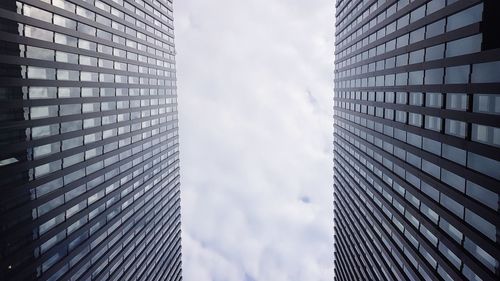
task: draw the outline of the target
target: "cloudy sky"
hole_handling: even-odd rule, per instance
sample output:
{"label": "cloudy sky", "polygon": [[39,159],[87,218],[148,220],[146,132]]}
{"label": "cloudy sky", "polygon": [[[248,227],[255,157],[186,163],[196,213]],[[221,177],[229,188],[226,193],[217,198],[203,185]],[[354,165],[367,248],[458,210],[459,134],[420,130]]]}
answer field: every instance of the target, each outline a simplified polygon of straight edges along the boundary
{"label": "cloudy sky", "polygon": [[175,0],[175,17],[180,121],[183,243],[183,271],[185,281],[254,281],[333,280],[332,142],[333,12],[334,1],[328,0]]}

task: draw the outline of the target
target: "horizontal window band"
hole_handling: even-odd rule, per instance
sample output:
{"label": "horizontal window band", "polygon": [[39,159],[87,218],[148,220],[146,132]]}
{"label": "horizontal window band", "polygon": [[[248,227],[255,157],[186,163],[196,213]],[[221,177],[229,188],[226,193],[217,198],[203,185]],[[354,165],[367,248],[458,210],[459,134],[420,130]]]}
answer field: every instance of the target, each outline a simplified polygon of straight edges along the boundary
{"label": "horizontal window band", "polygon": [[484,144],[470,141],[455,136],[447,135],[434,131],[387,119],[363,113],[355,112],[337,107],[335,107],[333,111],[343,112],[349,114],[351,114],[385,125],[424,137],[468,151],[494,160],[500,161],[499,148]]}

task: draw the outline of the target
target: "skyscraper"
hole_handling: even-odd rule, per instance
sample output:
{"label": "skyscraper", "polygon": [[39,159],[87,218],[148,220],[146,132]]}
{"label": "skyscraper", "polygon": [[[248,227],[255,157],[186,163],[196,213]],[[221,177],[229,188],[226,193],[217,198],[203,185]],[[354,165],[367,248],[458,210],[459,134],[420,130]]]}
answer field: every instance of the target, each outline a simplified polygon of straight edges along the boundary
{"label": "skyscraper", "polygon": [[498,280],[500,276],[499,260],[500,122],[500,41],[497,30],[500,26],[500,2],[493,0],[377,0],[338,0],[336,4],[336,43],[334,117],[334,190],[335,238],[335,280]]}
{"label": "skyscraper", "polygon": [[181,280],[180,211],[176,79],[172,8],[172,0],[1,0],[0,6],[0,280]]}

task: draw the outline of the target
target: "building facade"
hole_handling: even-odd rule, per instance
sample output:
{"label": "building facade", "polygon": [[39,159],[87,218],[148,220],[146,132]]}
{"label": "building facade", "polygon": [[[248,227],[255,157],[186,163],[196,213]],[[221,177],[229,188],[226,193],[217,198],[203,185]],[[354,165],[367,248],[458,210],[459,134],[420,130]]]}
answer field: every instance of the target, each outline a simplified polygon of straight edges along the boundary
{"label": "building facade", "polygon": [[180,213],[177,102],[172,0],[1,0],[0,6],[0,280],[181,280]]}
{"label": "building facade", "polygon": [[500,124],[500,42],[497,30],[500,26],[500,0],[337,0],[336,5],[336,27],[334,121],[334,174],[335,280],[496,280],[500,279],[499,258]]}

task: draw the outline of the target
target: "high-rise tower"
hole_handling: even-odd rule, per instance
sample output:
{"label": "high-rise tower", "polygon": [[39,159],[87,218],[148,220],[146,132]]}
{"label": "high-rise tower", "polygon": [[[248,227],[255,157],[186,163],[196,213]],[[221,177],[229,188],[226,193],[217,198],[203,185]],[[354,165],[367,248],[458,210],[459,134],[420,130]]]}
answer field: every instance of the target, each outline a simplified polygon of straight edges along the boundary
{"label": "high-rise tower", "polygon": [[499,258],[500,125],[500,35],[500,2],[493,0],[338,0],[336,4],[336,26],[334,123],[335,279],[340,280],[495,280],[500,279]]}
{"label": "high-rise tower", "polygon": [[176,76],[172,8],[172,0],[0,0],[0,280],[181,280],[180,216]]}

